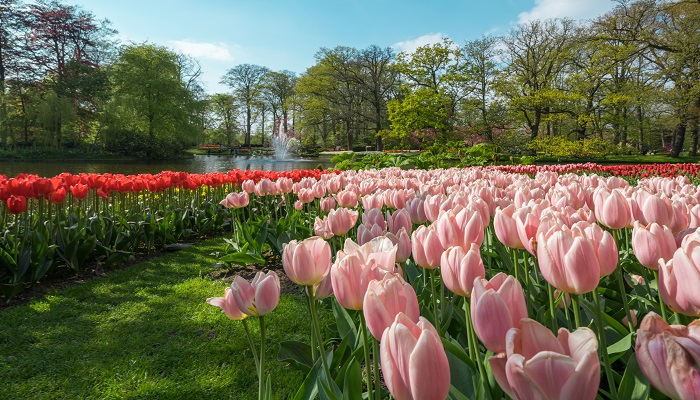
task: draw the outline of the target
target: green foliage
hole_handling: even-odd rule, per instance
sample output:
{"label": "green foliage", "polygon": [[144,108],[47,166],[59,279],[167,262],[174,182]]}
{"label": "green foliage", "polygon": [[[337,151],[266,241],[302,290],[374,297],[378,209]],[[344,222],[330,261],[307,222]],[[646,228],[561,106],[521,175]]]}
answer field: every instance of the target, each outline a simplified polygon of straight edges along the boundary
{"label": "green foliage", "polygon": [[614,154],[618,151],[617,147],[602,139],[597,138],[591,139],[585,139],[573,141],[561,136],[554,136],[556,137],[538,138],[530,142],[528,147],[540,153],[544,153],[545,156],[551,156],[559,158],[574,158],[572,159],[584,158],[588,159],[593,158],[604,158],[609,155]]}

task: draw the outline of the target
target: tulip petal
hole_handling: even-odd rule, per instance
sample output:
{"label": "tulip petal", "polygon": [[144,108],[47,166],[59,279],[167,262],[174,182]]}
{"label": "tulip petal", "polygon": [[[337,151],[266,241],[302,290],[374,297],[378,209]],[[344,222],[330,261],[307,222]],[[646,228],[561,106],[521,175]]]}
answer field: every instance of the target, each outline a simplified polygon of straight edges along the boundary
{"label": "tulip petal", "polygon": [[439,400],[446,399],[450,388],[450,370],[449,365],[445,351],[438,336],[435,332],[428,330],[423,330],[410,357],[410,368],[409,372],[411,393],[414,399]]}

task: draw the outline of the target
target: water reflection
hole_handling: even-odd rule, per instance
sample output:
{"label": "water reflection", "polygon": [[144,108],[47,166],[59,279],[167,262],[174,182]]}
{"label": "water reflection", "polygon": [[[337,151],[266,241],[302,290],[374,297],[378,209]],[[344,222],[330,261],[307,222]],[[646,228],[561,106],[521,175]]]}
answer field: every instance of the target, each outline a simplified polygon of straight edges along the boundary
{"label": "water reflection", "polygon": [[334,165],[327,159],[320,158],[312,159],[296,159],[278,160],[260,156],[204,155],[195,155],[192,159],[176,161],[158,162],[88,162],[84,161],[46,162],[0,162],[0,173],[12,177],[20,173],[35,174],[46,177],[51,177],[63,172],[75,174],[83,172],[90,173],[108,173],[129,174],[150,173],[154,174],[165,170],[176,171],[184,171],[192,173],[224,172],[236,169],[246,170],[251,169],[267,171],[286,171],[296,169],[313,169],[319,167],[325,169]]}

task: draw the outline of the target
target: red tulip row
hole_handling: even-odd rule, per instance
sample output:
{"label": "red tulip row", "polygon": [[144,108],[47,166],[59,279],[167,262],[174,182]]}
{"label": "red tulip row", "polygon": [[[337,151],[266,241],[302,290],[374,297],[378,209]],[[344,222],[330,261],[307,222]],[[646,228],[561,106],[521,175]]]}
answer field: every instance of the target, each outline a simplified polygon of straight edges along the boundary
{"label": "red tulip row", "polygon": [[[513,174],[500,167],[425,171],[394,168],[327,175],[317,179],[303,179],[292,185],[279,181],[242,182],[243,192],[230,194],[221,204],[231,208],[245,207],[256,198],[291,192],[298,197],[294,207],[318,215],[314,224],[316,237],[288,242],[282,260],[288,278],[305,287],[314,324],[316,303],[323,299],[359,315],[358,333],[373,337],[360,342],[365,352],[367,398],[385,398],[381,385],[372,385],[371,376],[378,380],[378,365],[369,369],[370,362],[380,359],[385,385],[395,399],[444,399],[458,384],[460,371],[471,368],[473,390],[498,399],[505,393],[512,398],[624,398],[632,392],[647,391],[649,381],[658,395],[684,399],[699,398],[700,374],[697,364],[700,305],[700,190],[688,177],[697,174],[696,166],[599,167],[597,172],[634,178],[633,170],[644,176],[650,169],[667,176],[639,178],[635,187],[623,179],[592,174],[578,175],[584,166],[528,167]],[[264,285],[262,276],[250,285],[237,277],[226,297],[209,301],[223,308],[232,319],[266,315],[276,307],[280,285]],[[322,355],[335,350],[324,345],[322,330],[314,327],[311,336],[324,387],[332,388],[355,359],[328,364]],[[482,361],[490,350],[489,369]],[[457,360],[471,359],[473,367]],[[496,381],[502,392],[488,383]],[[462,307],[465,316],[454,316]],[[266,379],[259,368],[259,379]]]}

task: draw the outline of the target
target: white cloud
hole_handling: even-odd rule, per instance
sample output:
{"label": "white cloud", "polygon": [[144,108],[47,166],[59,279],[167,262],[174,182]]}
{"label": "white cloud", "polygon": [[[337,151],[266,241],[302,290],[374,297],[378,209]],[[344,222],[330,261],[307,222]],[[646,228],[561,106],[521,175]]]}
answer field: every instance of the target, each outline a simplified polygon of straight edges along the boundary
{"label": "white cloud", "polygon": [[612,0],[535,0],[535,6],[532,10],[520,13],[518,23],[526,23],[535,20],[544,20],[548,18],[570,18],[575,20],[590,19],[598,16],[612,9],[615,4]]}
{"label": "white cloud", "polygon": [[193,57],[201,59],[206,59],[220,61],[229,61],[233,59],[233,57],[227,45],[223,43],[194,42],[186,40],[182,40],[180,41],[171,41],[169,42],[175,49]]}
{"label": "white cloud", "polygon": [[447,37],[441,33],[430,33],[411,40],[403,41],[395,43],[391,47],[398,52],[414,53],[417,48],[433,44],[442,43],[443,37]]}

